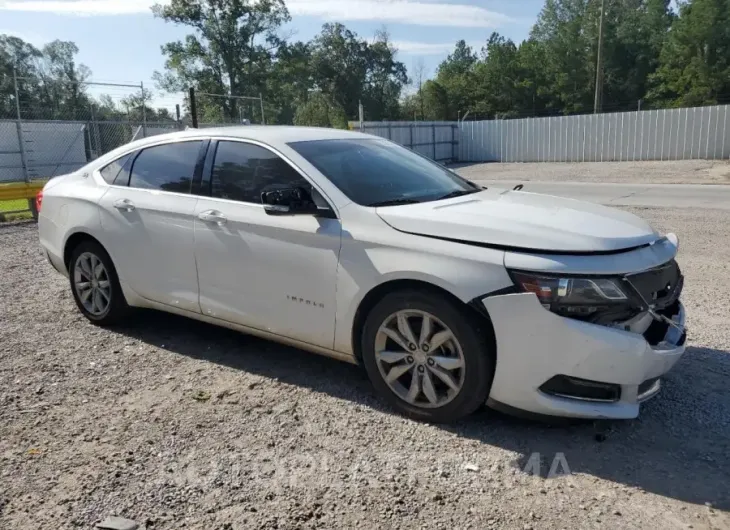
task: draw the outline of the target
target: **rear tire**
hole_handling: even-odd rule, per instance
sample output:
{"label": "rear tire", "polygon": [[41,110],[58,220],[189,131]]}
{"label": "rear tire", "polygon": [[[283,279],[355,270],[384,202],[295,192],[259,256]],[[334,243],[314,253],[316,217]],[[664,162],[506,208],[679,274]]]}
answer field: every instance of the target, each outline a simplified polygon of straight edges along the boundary
{"label": "rear tire", "polygon": [[468,415],[486,403],[494,376],[495,354],[491,329],[464,307],[437,293],[409,290],[388,294],[375,306],[367,317],[361,339],[363,364],[376,391],[384,400],[406,416],[418,420],[438,423],[453,422]]}
{"label": "rear tire", "polygon": [[120,323],[129,313],[129,307],[124,297],[115,268],[110,257],[103,247],[96,242],[87,240],[82,242],[73,249],[68,266],[71,290],[75,302],[80,312],[92,323],[99,326],[109,326]]}

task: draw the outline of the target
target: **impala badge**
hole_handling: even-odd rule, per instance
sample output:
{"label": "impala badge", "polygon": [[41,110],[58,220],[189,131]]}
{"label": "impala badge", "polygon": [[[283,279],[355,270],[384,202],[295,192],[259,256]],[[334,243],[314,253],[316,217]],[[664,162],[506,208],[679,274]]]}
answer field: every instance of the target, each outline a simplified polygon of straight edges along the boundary
{"label": "impala badge", "polygon": [[301,297],[295,296],[287,295],[287,299],[288,301],[308,306],[315,308],[325,308],[324,304],[319,302],[308,300]]}

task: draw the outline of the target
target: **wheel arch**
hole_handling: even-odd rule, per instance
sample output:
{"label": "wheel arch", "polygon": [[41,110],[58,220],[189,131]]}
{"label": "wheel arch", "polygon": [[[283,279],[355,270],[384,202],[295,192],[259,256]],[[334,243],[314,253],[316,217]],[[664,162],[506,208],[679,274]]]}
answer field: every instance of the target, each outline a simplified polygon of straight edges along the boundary
{"label": "wheel arch", "polygon": [[63,262],[70,274],[71,269],[70,264],[70,260],[74,249],[80,244],[85,241],[90,241],[95,243],[102,247],[107,253],[111,257],[106,247],[96,238],[87,232],[82,231],[78,231],[73,233],[67,238],[63,248]]}
{"label": "wheel arch", "polygon": [[457,306],[463,308],[470,317],[483,326],[485,331],[489,334],[489,339],[492,343],[496,358],[496,339],[491,319],[486,308],[480,308],[470,303],[466,303],[444,288],[424,280],[406,279],[394,279],[382,283],[374,287],[363,297],[356,310],[353,322],[351,336],[352,350],[357,360],[361,365],[362,359],[361,338],[363,329],[368,315],[375,306],[386,294],[397,291],[418,290],[432,293],[447,298]]}

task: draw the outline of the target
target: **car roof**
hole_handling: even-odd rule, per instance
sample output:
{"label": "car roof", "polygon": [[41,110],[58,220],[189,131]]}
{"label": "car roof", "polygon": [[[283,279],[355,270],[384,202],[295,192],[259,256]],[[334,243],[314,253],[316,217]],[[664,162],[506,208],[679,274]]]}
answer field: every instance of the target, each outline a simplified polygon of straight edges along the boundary
{"label": "car roof", "polygon": [[153,143],[167,139],[207,136],[224,137],[257,140],[274,146],[299,141],[305,141],[339,139],[373,139],[371,135],[335,129],[314,127],[280,126],[240,126],[205,128],[192,129],[168,134],[151,136],[135,144],[141,146],[147,143]]}
{"label": "car roof", "polygon": [[100,157],[84,168],[95,170],[102,167],[126,153],[151,145],[162,142],[187,139],[185,138],[225,137],[260,141],[275,148],[283,148],[287,143],[303,141],[349,139],[371,139],[378,138],[371,135],[355,132],[335,129],[314,127],[280,126],[272,126],[260,125],[256,126],[207,127],[157,135],[153,135],[121,146]]}

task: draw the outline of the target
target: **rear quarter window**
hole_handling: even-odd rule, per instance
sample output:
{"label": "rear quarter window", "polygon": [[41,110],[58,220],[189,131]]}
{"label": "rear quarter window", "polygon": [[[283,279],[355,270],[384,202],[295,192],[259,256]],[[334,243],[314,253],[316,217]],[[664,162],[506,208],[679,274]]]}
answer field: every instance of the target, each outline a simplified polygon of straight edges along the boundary
{"label": "rear quarter window", "polygon": [[129,173],[133,156],[136,153],[131,153],[117,159],[101,169],[100,173],[103,179],[109,184],[113,184],[125,186],[128,185],[129,177]]}

